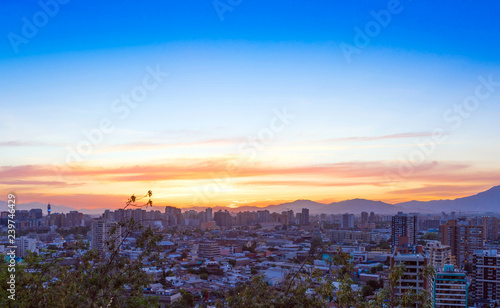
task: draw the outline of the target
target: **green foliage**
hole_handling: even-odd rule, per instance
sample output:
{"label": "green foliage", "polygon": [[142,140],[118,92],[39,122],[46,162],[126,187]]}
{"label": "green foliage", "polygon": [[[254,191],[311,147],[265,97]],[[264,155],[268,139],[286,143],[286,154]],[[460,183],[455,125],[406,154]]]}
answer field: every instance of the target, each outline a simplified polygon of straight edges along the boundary
{"label": "green foliage", "polygon": [[422,237],[422,239],[429,240],[439,240],[439,236],[438,233],[434,232],[426,232]]}
{"label": "green foliage", "polygon": [[[81,242],[78,248],[83,252],[75,255],[77,261],[75,265],[61,265],[62,260],[54,254],[48,254],[44,256],[28,255],[16,270],[16,300],[15,305],[7,300],[5,295],[0,300],[0,306],[5,307],[18,305],[20,307],[134,307],[138,306],[151,307],[155,305],[157,298],[153,297],[146,298],[143,294],[144,287],[152,282],[149,276],[142,270],[143,260],[151,254],[158,239],[149,228],[144,230],[141,226],[131,221],[122,224],[125,231],[124,237],[129,235],[132,231],[143,230],[137,241],[137,246],[143,249],[137,260],[132,260],[118,254],[118,247],[111,251],[109,258],[104,258],[95,250],[85,250],[85,245]],[[5,266],[1,266],[0,274],[2,280],[7,274]]]}
{"label": "green foliage", "polygon": [[[313,271],[304,266],[308,258],[312,256],[319,248],[315,250],[311,250],[309,256],[303,261],[298,269],[288,275],[281,284],[274,286],[269,285],[262,276],[254,276],[251,283],[234,288],[228,292],[227,302],[229,307],[272,307],[276,308],[287,307],[327,307],[331,302],[335,302],[337,307],[344,308],[357,307],[362,308],[395,307],[412,307],[414,303],[419,303],[419,307],[430,308],[432,303],[429,292],[423,290],[418,293],[413,290],[405,293],[401,296],[395,296],[395,291],[406,270],[404,263],[391,268],[387,289],[383,287],[382,281],[368,281],[366,285],[356,290],[352,288],[354,269],[349,253],[343,253],[340,247],[328,262],[331,270],[326,274],[317,270]],[[427,266],[421,273],[421,277],[429,279],[434,273],[434,268]],[[338,289],[334,288],[333,281],[338,282]]]}
{"label": "green foliage", "polygon": [[190,308],[195,307],[194,301],[194,296],[189,292],[183,289],[180,290],[181,294],[181,299],[173,304],[172,307],[173,308]]}
{"label": "green foliage", "polygon": [[377,248],[382,249],[390,249],[390,245],[389,241],[381,240],[378,245]]}
{"label": "green foliage", "polygon": [[252,282],[235,290],[233,295],[229,296],[227,302],[229,307],[274,307],[278,308],[299,307],[322,307],[323,300],[322,296],[311,296],[305,293],[312,284],[312,279],[306,280],[300,283],[296,283],[292,285],[288,292],[284,292],[279,288],[271,288],[261,275],[253,276]]}
{"label": "green foliage", "polygon": [[242,246],[242,250],[244,251],[248,251],[252,253],[255,253],[257,245],[257,243],[253,241],[252,242],[250,245],[246,244],[243,244]]}
{"label": "green foliage", "polygon": [[373,287],[369,285],[366,285],[362,287],[361,291],[361,295],[364,297],[370,296],[374,294],[374,289]]}
{"label": "green foliage", "polygon": [[49,250],[54,250],[54,251],[58,250],[57,246],[53,244],[50,245],[46,248]]}
{"label": "green foliage", "polygon": [[[109,255],[105,257],[97,251],[88,249],[88,244],[79,241],[74,248],[74,262],[68,265],[54,252],[39,255],[29,254],[16,266],[16,301],[9,300],[5,288],[0,288],[0,307],[158,307],[158,298],[143,296],[144,288],[153,281],[142,269],[145,261],[153,257],[159,249],[157,243],[161,240],[161,236],[155,235],[151,228],[145,228],[139,223],[132,220],[120,222],[122,239],[133,235],[137,236],[136,241],[137,245],[142,251],[134,261],[119,253],[120,245],[116,245],[114,241],[108,241]],[[0,256],[0,281],[6,281],[9,274],[4,256]],[[112,228],[111,233],[118,233],[119,228]],[[82,227],[81,232],[86,232]]]}
{"label": "green foliage", "polygon": [[91,227],[89,226],[79,226],[77,227],[73,227],[68,229],[64,229],[62,228],[56,229],[56,232],[60,234],[62,237],[66,237],[69,235],[73,234],[77,236],[77,235],[86,236],[89,231],[90,231]]}
{"label": "green foliage", "polygon": [[368,281],[367,281],[366,285],[371,287],[373,290],[377,290],[383,287],[383,282],[382,280],[378,281],[374,280],[370,280]]}
{"label": "green foliage", "polygon": [[170,270],[169,269],[166,273],[166,277],[172,277],[176,275]]}
{"label": "green foliage", "polygon": [[376,266],[375,266],[370,269],[371,273],[374,274],[379,271],[383,271],[383,266],[384,265],[380,264]]}

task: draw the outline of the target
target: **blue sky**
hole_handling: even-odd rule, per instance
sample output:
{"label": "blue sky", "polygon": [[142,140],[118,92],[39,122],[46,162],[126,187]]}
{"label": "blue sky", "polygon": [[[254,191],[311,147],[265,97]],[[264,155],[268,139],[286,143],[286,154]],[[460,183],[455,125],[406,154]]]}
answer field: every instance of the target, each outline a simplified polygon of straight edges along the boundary
{"label": "blue sky", "polygon": [[[421,164],[437,162],[451,173],[449,178],[436,180],[434,174],[445,172],[439,169],[414,174],[398,184],[402,190],[441,186],[411,199],[458,196],[495,185],[495,174],[487,173],[498,170],[498,90],[454,131],[443,119],[444,112],[473,93],[479,82],[477,77],[493,75],[493,80],[499,80],[499,2],[489,1],[478,4],[470,2],[378,1],[242,1],[220,19],[213,1],[184,1],[126,1],[116,4],[93,1],[67,1],[27,43],[13,48],[9,36],[22,35],[23,17],[31,21],[43,9],[34,1],[2,1],[3,10],[0,14],[0,67],[1,111],[5,118],[0,124],[1,168],[49,165],[64,161],[68,150],[84,138],[82,132],[97,127],[102,118],[111,118],[117,128],[83,160],[81,168],[104,168],[113,164],[140,166],[148,163],[162,165],[179,162],[207,163],[238,155],[238,144],[267,126],[276,109],[286,108],[297,117],[252,163],[264,169],[279,166],[327,166],[346,163],[386,165],[397,170],[398,159],[408,156],[435,128],[442,128],[450,134],[450,138]],[[302,186],[284,185],[278,175],[273,175],[280,199],[306,198],[321,199],[360,197],[399,200],[392,189],[374,183],[383,182],[383,174],[360,176],[359,181],[369,176],[371,183],[356,187],[348,175],[326,177],[324,171],[295,176],[309,181],[318,180],[325,185],[334,182],[339,188],[324,190]],[[176,187],[179,203],[187,205],[191,187],[213,182],[210,176],[200,176],[188,181],[162,179],[144,184],[75,175],[66,179],[79,194],[103,194],[95,186],[109,181],[112,193],[144,185],[161,191]],[[138,85],[149,67],[159,67],[170,75],[124,121],[112,112],[112,102]],[[401,12],[391,15],[391,21],[347,62],[340,44],[354,44],[356,26],[363,30],[375,20],[372,11],[378,13],[395,4]],[[43,191],[62,196],[70,194],[71,189],[34,179],[15,188],[36,200],[45,196]],[[236,180],[232,196],[215,198],[218,203],[251,194],[260,203],[259,193],[270,199],[268,176],[256,172],[264,185],[247,188]],[[480,175],[477,180],[464,183],[452,181],[454,171]],[[21,172],[18,179],[0,184],[5,190],[25,179]]]}

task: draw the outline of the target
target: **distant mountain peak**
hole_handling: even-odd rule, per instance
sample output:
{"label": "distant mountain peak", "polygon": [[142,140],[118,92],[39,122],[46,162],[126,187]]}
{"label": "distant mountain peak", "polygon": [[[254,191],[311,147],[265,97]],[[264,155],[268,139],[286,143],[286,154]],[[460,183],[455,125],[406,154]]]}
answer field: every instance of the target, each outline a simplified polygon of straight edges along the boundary
{"label": "distant mountain peak", "polygon": [[[294,201],[262,207],[252,206],[244,206],[236,208],[232,208],[221,206],[214,207],[214,209],[228,210],[232,212],[239,211],[255,211],[267,209],[274,212],[280,212],[288,210],[292,210],[296,213],[307,207],[312,215],[321,213],[332,214],[338,214],[349,213],[358,214],[362,212],[374,212],[380,214],[395,214],[400,211],[407,212],[435,213],[456,211],[481,213],[490,212],[500,212],[500,185],[498,185],[473,195],[452,200],[411,201],[394,204],[361,198],[357,198],[326,204],[306,199],[298,199]],[[52,205],[52,213],[61,212],[67,213],[72,210],[77,210],[84,213],[91,214],[101,214],[105,209],[77,209],[64,205]],[[37,208],[46,209],[47,203],[31,202],[26,204],[18,204],[18,210]],[[199,211],[205,208],[193,207],[195,208],[186,208],[182,210],[195,209]],[[7,202],[0,200],[0,205],[6,206]]]}

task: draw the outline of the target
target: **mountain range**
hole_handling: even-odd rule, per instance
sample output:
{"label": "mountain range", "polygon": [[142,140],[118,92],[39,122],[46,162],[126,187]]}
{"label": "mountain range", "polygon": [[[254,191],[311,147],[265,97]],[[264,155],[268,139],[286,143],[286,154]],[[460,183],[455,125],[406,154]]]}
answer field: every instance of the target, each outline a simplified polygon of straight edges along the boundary
{"label": "mountain range", "polygon": [[[358,214],[364,211],[390,215],[399,212],[409,212],[432,213],[449,212],[453,211],[460,212],[473,212],[477,213],[496,212],[500,212],[500,185],[471,196],[449,200],[415,201],[411,201],[395,204],[391,204],[380,201],[375,201],[363,199],[354,199],[326,204],[308,200],[297,200],[292,202],[275,205],[269,205],[264,207],[250,206],[243,206],[235,208],[219,206],[213,208],[214,211],[223,210],[227,210],[231,212],[248,211],[267,210],[280,213],[287,210],[292,210],[296,213],[301,211],[304,208],[308,208],[311,214],[317,214],[321,213],[332,214],[336,214],[349,213]],[[83,213],[93,215],[100,214],[107,209],[91,209],[81,208],[77,209],[64,205],[51,205],[53,213],[61,212],[66,213],[73,210],[77,210]],[[32,203],[19,204],[15,207],[19,210],[28,210],[34,208],[40,208],[46,211],[46,204],[38,202],[30,202]],[[182,210],[205,210],[206,207],[189,207]],[[0,200],[0,209],[7,209],[7,202]],[[163,207],[157,206],[153,208],[163,211]]]}

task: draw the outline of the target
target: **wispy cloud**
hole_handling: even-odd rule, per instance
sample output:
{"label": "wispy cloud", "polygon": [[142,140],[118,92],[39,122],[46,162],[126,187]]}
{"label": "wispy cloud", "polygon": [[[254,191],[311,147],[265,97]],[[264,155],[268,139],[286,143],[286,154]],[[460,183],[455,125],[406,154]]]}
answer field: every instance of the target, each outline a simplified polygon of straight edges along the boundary
{"label": "wispy cloud", "polygon": [[64,146],[64,144],[58,143],[43,142],[35,141],[21,141],[16,140],[12,141],[4,141],[0,142],[0,147],[31,147],[60,146]]}
{"label": "wispy cloud", "polygon": [[[180,180],[212,179],[214,174],[227,173],[227,164],[231,161],[231,157],[206,160],[183,160],[152,164],[112,167],[86,166],[79,166],[69,167],[64,170],[65,177],[74,181],[86,182],[94,180],[110,182],[137,181],[157,181]],[[272,176],[277,177],[302,176],[309,176],[316,177],[313,185],[323,185],[327,186],[342,185],[346,183],[355,183],[355,179],[366,179],[353,185],[363,183],[367,185],[374,185],[387,172],[397,173],[399,165],[395,162],[376,162],[350,162],[289,167],[272,166],[260,163],[251,163],[240,168],[237,173],[229,175],[234,178],[243,178]],[[493,182],[500,180],[500,174],[499,170],[481,171],[474,169],[472,165],[465,163],[437,162],[430,162],[413,166],[418,172],[406,180],[412,181],[414,180],[445,183],[461,181],[474,182]],[[54,177],[54,168],[49,165],[23,165],[21,166],[6,166],[0,167],[0,178],[25,181],[29,179],[41,180],[38,177]],[[299,180],[278,179],[278,183],[284,183],[288,181],[293,184],[306,184],[311,182]],[[343,181],[339,179],[349,179],[349,181]],[[266,182],[262,178],[258,181]]]}
{"label": "wispy cloud", "polygon": [[409,189],[402,189],[392,192],[397,195],[407,195],[411,196],[416,199],[436,199],[436,195],[440,198],[456,198],[465,196],[469,196],[478,193],[476,192],[484,191],[492,187],[490,184],[476,185],[462,185],[459,184],[455,185],[426,185],[422,187],[415,188]]}
{"label": "wispy cloud", "polygon": [[22,180],[0,180],[0,184],[5,185],[9,185],[16,186],[20,185],[39,186],[51,186],[56,187],[69,186],[73,186],[82,185],[85,183],[71,183],[60,181],[40,181],[32,180],[28,181]]}
{"label": "wispy cloud", "polygon": [[339,187],[360,186],[383,186],[383,183],[377,182],[337,182],[339,183],[316,181],[290,181],[286,180],[282,181],[277,180],[275,181],[252,181],[240,183],[240,184],[245,185],[270,186],[301,186],[324,187]]}
{"label": "wispy cloud", "polygon": [[324,140],[330,142],[349,142],[362,141],[360,142],[367,141],[373,141],[393,139],[402,139],[413,138],[428,137],[432,136],[432,132],[404,132],[406,133],[401,133],[385,135],[377,136],[359,136],[339,138],[332,138]]}

